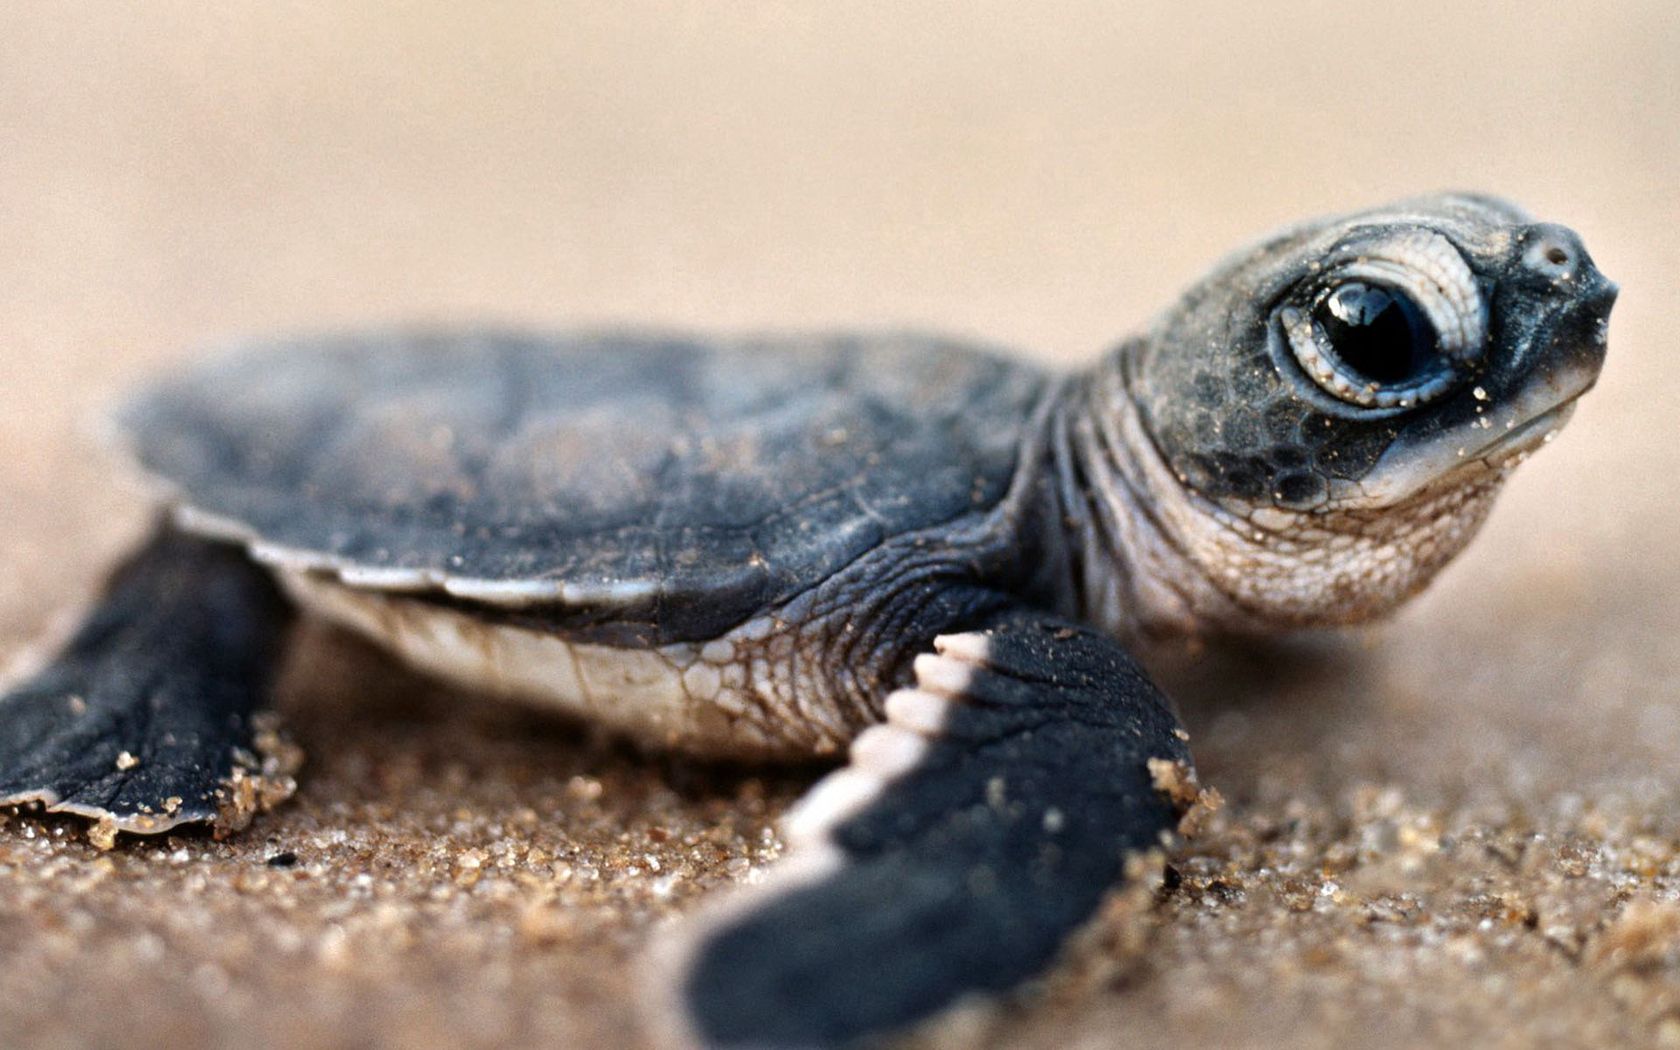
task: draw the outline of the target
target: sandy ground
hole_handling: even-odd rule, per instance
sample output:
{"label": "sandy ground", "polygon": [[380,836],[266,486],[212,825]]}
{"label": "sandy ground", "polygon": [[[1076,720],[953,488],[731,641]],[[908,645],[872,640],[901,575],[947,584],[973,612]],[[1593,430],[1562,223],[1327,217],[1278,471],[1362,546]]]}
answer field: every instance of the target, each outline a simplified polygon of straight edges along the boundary
{"label": "sandy ground", "polygon": [[[977,332],[1073,364],[1137,324],[1212,258],[1278,221],[1442,186],[1494,189],[1580,229],[1604,270],[1623,283],[1607,373],[1564,437],[1520,473],[1477,546],[1397,622],[1361,633],[1156,661],[1185,706],[1206,777],[1229,801],[1210,832],[1173,858],[1158,892],[1121,895],[1054,978],[1000,1012],[966,1012],[928,1036],[934,1044],[1003,1046],[1680,1045],[1680,707],[1677,393],[1671,333],[1680,278],[1680,21],[1670,4],[1442,4],[1286,6],[1115,14],[1107,4],[889,6],[584,4],[440,16],[400,5],[236,7],[8,4],[0,27],[0,656],[8,656],[96,585],[103,564],[137,533],[144,509],[95,456],[85,423],[123,386],[231,333],[403,317],[652,322],[724,328],[898,322]],[[645,760],[569,727],[430,687],[343,639],[310,631],[289,674],[284,710],[310,760],[298,799],[229,844],[183,834],[100,854],[71,822],[0,821],[0,1029],[9,1047],[343,1047],[637,1045],[633,958],[654,930],[713,888],[748,878],[778,852],[773,819],[812,774],[762,776]]]}

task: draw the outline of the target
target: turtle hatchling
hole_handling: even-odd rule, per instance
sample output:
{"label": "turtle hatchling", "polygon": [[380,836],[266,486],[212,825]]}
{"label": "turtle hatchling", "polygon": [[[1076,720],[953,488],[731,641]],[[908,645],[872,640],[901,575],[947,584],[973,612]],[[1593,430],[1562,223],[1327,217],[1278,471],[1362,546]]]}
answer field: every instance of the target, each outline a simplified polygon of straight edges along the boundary
{"label": "turtle hatchling", "polygon": [[249,819],[237,796],[262,780],[259,740],[288,625],[299,609],[366,636],[427,673],[588,719],[645,746],[723,760],[841,760],[784,819],[788,855],[755,886],[691,922],[665,967],[683,1038],[713,1047],[835,1046],[898,1031],[967,996],[998,994],[1041,972],[1125,873],[1128,854],[1158,846],[1177,825],[1191,768],[1190,739],[1133,654],[1159,639],[1346,625],[1386,614],[1419,590],[1473,537],[1512,468],[1556,433],[1600,373],[1615,292],[1574,233],[1493,197],[1448,193],[1297,225],[1230,256],[1139,333],[1070,374],[957,339],[884,332],[750,337],[421,329],[268,340],[162,378],[119,412],[124,444],[165,505],[150,539],[119,569],[66,645],[0,699],[0,801],[90,818],[106,837]]}

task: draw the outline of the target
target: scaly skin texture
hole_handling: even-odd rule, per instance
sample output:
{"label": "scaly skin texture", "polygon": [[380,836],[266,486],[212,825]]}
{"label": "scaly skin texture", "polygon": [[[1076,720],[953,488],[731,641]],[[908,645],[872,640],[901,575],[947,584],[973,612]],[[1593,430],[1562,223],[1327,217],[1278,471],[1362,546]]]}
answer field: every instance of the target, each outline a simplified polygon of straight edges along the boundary
{"label": "scaly skin texture", "polygon": [[1094,370],[1060,416],[1059,469],[1072,479],[1070,502],[1083,524],[1077,585],[1083,615],[1122,637],[1264,632],[1290,628],[1354,623],[1382,616],[1418,592],[1469,542],[1484,520],[1511,465],[1471,463],[1455,483],[1435,486],[1392,507],[1292,511],[1265,504],[1250,506],[1210,501],[1174,477],[1146,432],[1126,385],[1126,356],[1121,353]]}
{"label": "scaly skin texture", "polygon": [[[1383,616],[1417,592],[1476,534],[1508,472],[1564,423],[1574,399],[1592,385],[1604,360],[1606,321],[1616,288],[1598,272],[1572,232],[1532,221],[1511,204],[1479,197],[1442,196],[1303,225],[1228,260],[1142,334],[1106,356],[1082,377],[1060,416],[1054,445],[1064,505],[1076,536],[1075,580],[1084,614],[1119,634],[1250,633],[1359,622]],[[1374,383],[1351,398],[1309,371],[1321,356],[1294,351],[1288,326],[1301,320],[1336,287],[1380,272],[1389,287],[1432,305],[1460,345],[1428,399],[1399,395],[1373,406],[1386,392]]]}

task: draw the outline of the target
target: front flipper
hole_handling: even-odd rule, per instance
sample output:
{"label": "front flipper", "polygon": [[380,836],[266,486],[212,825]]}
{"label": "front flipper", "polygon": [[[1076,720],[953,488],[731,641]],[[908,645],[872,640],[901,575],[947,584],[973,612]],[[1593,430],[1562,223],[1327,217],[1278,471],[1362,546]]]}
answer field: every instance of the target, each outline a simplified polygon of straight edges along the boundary
{"label": "front flipper", "polygon": [[105,593],[66,646],[41,672],[0,697],[0,804],[42,803],[48,811],[72,813],[98,821],[107,844],[116,830],[155,834],[182,823],[213,821],[229,802],[237,813],[240,801],[220,794],[252,761],[254,712],[266,701],[291,611],[268,573],[250,563],[239,549],[162,530],[113,575]]}
{"label": "front flipper", "polygon": [[1176,821],[1174,805],[1154,788],[1148,760],[1190,761],[1185,739],[1164,699],[1118,644],[1087,629],[1018,609],[995,616],[983,631],[945,636],[915,662],[917,685],[887,698],[887,723],[867,730],[853,743],[851,764],[818,784],[789,817],[787,828],[795,859],[711,928],[689,957],[681,991],[689,1029],[707,1045],[718,1047],[828,1047],[900,1028],[934,1013],[968,993],[1005,991],[1045,969],[1071,931],[1091,916],[1105,893],[1121,879],[1126,853],[1155,846]]}

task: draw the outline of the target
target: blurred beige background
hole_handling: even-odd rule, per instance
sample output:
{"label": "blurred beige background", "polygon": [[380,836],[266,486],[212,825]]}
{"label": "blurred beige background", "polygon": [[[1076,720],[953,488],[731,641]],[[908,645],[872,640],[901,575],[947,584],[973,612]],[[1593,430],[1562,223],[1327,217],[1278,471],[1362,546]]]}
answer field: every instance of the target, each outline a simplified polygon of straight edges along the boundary
{"label": "blurred beige background", "polygon": [[[1382,1019],[1378,1041],[1680,1041],[1677,819],[1680,453],[1673,327],[1680,285],[1680,18],[1672,4],[739,4],[10,4],[0,13],[0,656],[10,656],[60,608],[87,594],[144,514],[94,454],[86,421],[125,385],[232,333],[417,317],[744,327],[909,323],[983,335],[1072,366],[1138,324],[1223,251],[1283,221],[1441,187],[1493,190],[1578,229],[1603,269],[1623,284],[1605,377],[1560,441],[1519,474],[1480,544],[1396,624],[1356,637],[1172,668],[1212,779],[1233,804],[1146,920],[1148,952],[1095,979],[1021,1005],[984,1036],[999,1045],[1330,1044]],[[327,637],[292,692],[292,724],[315,762],[300,801],[230,846],[187,837],[99,858],[65,825],[15,819],[0,829],[0,1028],[33,1045],[461,1044],[634,1041],[628,962],[653,923],[775,852],[764,830],[804,778],[735,779],[640,763],[562,729],[462,707]],[[477,873],[500,848],[517,852],[487,883]],[[299,854],[296,872],[262,864],[281,848]]]}

